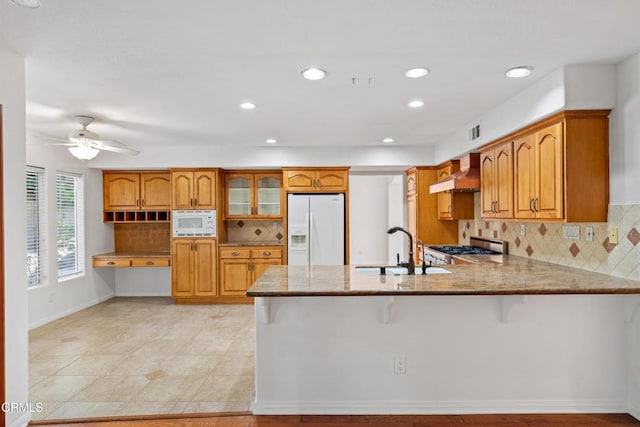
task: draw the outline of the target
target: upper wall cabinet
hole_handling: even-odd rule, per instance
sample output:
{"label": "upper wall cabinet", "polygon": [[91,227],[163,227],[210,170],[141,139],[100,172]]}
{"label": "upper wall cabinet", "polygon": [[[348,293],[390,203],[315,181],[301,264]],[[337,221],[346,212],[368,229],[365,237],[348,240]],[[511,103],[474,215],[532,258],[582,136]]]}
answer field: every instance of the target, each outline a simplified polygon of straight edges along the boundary
{"label": "upper wall cabinet", "polygon": [[192,209],[205,210],[212,210],[216,209],[217,170],[189,170],[173,169],[171,172],[171,208],[178,210],[188,210]]}
{"label": "upper wall cabinet", "polygon": [[344,192],[348,191],[348,172],[349,168],[301,168],[291,169],[283,168],[284,184],[284,188],[286,192]]}
{"label": "upper wall cabinet", "polygon": [[[609,199],[608,120],[609,110],[564,111],[512,134],[482,149],[483,156],[497,151],[502,143],[513,142],[513,214],[510,218],[521,220],[538,220],[572,222],[606,222]],[[490,184],[482,182],[483,218],[498,217],[487,203],[495,200],[496,191],[500,192],[500,181],[494,173]],[[483,182],[489,175],[483,171]],[[506,161],[502,169],[506,169],[510,166]]]}
{"label": "upper wall cabinet", "polygon": [[510,141],[481,152],[480,158],[481,174],[481,213],[483,218],[504,218],[508,219],[513,217],[513,143]]}
{"label": "upper wall cabinet", "polygon": [[225,181],[226,203],[225,218],[232,219],[271,218],[277,219],[282,218],[281,202],[282,196],[282,184],[283,176],[281,172],[272,172],[263,171],[259,172],[231,172],[225,173]]}
{"label": "upper wall cabinet", "polygon": [[168,211],[170,208],[170,176],[169,172],[149,171],[103,171],[103,199],[104,221],[109,222],[163,221],[169,221]]}

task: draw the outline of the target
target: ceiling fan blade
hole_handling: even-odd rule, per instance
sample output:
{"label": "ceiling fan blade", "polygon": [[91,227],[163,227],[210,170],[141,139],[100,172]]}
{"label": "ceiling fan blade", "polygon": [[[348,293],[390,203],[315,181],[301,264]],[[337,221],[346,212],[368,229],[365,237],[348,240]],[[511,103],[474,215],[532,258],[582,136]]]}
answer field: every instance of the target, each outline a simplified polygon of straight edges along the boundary
{"label": "ceiling fan blade", "polygon": [[29,143],[26,145],[33,146],[77,146],[77,144],[69,142],[62,142],[65,140],[60,140],[61,142],[55,142],[35,143]]}
{"label": "ceiling fan blade", "polygon": [[139,151],[123,147],[116,146],[104,144],[103,141],[96,141],[91,143],[91,146],[97,149],[107,151],[119,153],[121,154],[136,155],[140,153]]}

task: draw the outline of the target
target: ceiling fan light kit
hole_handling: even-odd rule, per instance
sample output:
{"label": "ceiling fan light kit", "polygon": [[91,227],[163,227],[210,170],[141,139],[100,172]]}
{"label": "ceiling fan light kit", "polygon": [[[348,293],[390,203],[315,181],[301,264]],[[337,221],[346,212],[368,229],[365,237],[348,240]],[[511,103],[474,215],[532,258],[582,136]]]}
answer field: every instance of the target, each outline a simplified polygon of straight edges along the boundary
{"label": "ceiling fan light kit", "polygon": [[90,160],[97,156],[100,150],[91,147],[87,145],[80,145],[76,146],[68,147],[68,149],[72,155],[81,160]]}

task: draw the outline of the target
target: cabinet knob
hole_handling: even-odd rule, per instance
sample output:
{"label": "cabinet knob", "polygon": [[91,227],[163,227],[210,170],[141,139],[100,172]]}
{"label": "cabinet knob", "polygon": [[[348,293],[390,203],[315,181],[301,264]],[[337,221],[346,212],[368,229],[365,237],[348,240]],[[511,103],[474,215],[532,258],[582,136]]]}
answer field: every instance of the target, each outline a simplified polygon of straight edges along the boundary
{"label": "cabinet knob", "polygon": [[154,262],[152,261],[148,261],[147,260],[146,265],[154,265]]}
{"label": "cabinet knob", "polygon": [[240,254],[239,252],[235,251],[230,255],[235,256],[239,256]]}
{"label": "cabinet knob", "polygon": [[115,265],[115,262],[113,261],[109,261],[108,260],[107,265]]}
{"label": "cabinet knob", "polygon": [[264,251],[263,254],[265,256],[270,256],[271,254],[271,252],[269,251]]}

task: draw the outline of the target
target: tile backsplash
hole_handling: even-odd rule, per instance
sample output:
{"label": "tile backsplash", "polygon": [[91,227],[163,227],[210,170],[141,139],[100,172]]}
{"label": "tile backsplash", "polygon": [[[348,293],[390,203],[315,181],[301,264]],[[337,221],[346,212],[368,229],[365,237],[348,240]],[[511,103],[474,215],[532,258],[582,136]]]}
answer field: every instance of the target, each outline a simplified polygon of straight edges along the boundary
{"label": "tile backsplash", "polygon": [[283,242],[284,236],[285,238],[282,220],[249,220],[227,221],[227,240],[231,242]]}
{"label": "tile backsplash", "polygon": [[[476,235],[495,238],[507,241],[509,245],[508,252],[512,254],[626,278],[640,281],[640,216],[640,205],[609,205],[608,223],[579,223],[571,224],[579,227],[579,240],[563,239],[563,226],[568,224],[545,222],[487,221],[480,219],[480,193],[475,193],[475,220],[459,220],[459,243],[468,245],[470,236]],[[609,241],[608,232],[611,228],[618,228],[618,244],[613,244]],[[594,234],[592,242],[586,240],[586,227],[593,227]],[[525,234],[521,235],[521,225],[525,225]]]}

